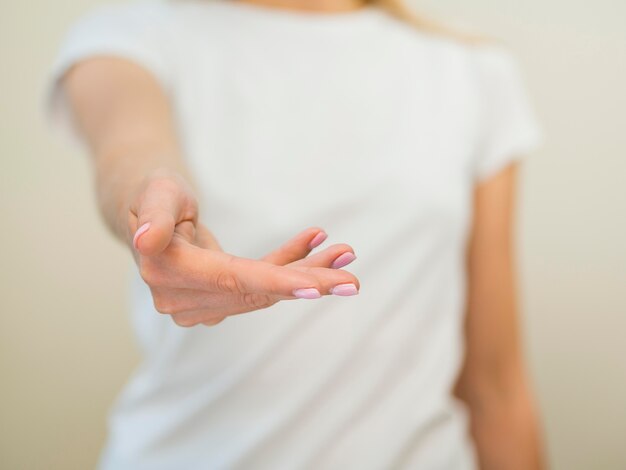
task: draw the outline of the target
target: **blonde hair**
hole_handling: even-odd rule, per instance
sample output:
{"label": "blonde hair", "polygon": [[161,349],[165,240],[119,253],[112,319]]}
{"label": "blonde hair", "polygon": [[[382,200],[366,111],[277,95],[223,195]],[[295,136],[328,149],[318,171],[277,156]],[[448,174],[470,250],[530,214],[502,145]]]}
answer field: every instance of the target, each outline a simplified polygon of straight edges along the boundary
{"label": "blonde hair", "polygon": [[490,38],[478,34],[474,34],[457,30],[435,20],[422,15],[415,12],[407,5],[405,0],[366,0],[366,2],[380,7],[386,10],[394,16],[410,24],[423,31],[431,34],[444,36],[469,44],[480,44],[490,40]]}

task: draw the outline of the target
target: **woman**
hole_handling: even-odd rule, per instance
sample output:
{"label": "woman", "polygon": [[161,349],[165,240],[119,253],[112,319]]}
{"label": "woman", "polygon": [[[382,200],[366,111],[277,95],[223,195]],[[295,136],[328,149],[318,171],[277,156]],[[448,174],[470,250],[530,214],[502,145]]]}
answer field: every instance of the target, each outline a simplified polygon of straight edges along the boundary
{"label": "woman", "polygon": [[[122,394],[111,416],[109,440],[101,464],[106,469],[310,468],[533,469],[542,467],[536,414],[523,363],[517,324],[511,228],[517,159],[536,145],[536,130],[513,59],[498,46],[469,42],[409,18],[399,2],[369,5],[359,0],[227,0],[154,2],[104,8],[79,21],[65,42],[54,70],[53,109],[58,120],[71,114],[76,130],[93,154],[100,208],[111,231],[130,246],[138,266],[133,317],[145,360]],[[351,244],[333,244],[310,255],[328,236]],[[353,274],[343,268],[356,259],[360,255]]]}

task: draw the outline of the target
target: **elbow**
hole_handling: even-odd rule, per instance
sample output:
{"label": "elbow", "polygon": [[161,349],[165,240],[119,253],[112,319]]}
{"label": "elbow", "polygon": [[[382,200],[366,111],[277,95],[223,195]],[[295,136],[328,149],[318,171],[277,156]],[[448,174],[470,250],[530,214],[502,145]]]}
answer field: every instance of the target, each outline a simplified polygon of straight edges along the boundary
{"label": "elbow", "polygon": [[491,367],[483,367],[477,370],[464,370],[456,384],[453,394],[466,405],[472,413],[487,413],[513,407],[526,407],[530,402],[531,395],[526,374],[520,364],[492,364]]}

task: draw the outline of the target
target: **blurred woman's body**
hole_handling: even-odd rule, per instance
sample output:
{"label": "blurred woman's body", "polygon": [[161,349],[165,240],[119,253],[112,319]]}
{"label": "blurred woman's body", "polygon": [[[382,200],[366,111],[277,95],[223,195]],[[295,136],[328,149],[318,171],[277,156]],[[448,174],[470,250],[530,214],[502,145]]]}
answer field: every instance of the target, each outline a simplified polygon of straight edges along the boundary
{"label": "blurred woman's body", "polygon": [[[535,129],[514,64],[506,52],[492,45],[471,45],[420,31],[377,8],[354,1],[255,0],[246,2],[197,2],[147,3],[101,10],[82,21],[71,34],[55,68],[79,127],[95,158],[100,206],[111,230],[132,246],[142,279],[135,282],[133,319],[146,359],[118,401],[112,416],[109,441],[102,465],[106,468],[475,468],[539,468],[540,449],[532,397],[527,384],[517,330],[511,229],[516,158],[535,145]],[[346,242],[309,255],[326,235]],[[353,260],[356,254],[355,275],[340,268]]]}

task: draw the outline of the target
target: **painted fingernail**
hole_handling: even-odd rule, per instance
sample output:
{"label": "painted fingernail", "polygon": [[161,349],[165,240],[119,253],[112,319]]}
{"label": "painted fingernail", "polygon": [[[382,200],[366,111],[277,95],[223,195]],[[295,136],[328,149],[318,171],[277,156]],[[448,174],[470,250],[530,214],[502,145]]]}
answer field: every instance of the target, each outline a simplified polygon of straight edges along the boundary
{"label": "painted fingernail", "polygon": [[298,298],[303,299],[316,299],[321,297],[321,295],[319,291],[315,288],[304,288],[302,289],[297,289],[293,291],[293,295]]}
{"label": "painted fingernail", "polygon": [[330,290],[331,294],[341,296],[348,296],[357,295],[358,291],[355,284],[351,283],[347,283],[345,284],[341,284],[337,285]]}
{"label": "painted fingernail", "polygon": [[347,265],[356,259],[356,256],[351,252],[345,252],[334,260],[331,266],[334,269],[339,269]]}
{"label": "painted fingernail", "polygon": [[150,226],[150,222],[146,222],[148,223],[143,224],[136,232],[133,238],[133,245],[135,249],[138,249],[138,244],[137,246],[140,237],[149,230]]}
{"label": "painted fingernail", "polygon": [[313,238],[309,244],[309,249],[313,249],[320,245],[326,239],[328,235],[325,232],[321,231]]}

